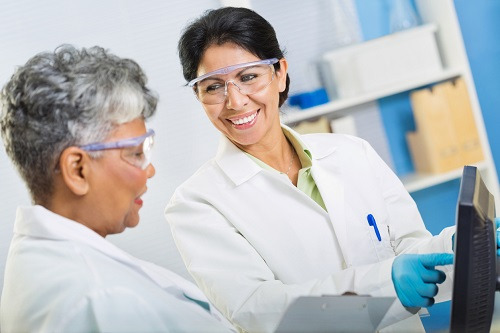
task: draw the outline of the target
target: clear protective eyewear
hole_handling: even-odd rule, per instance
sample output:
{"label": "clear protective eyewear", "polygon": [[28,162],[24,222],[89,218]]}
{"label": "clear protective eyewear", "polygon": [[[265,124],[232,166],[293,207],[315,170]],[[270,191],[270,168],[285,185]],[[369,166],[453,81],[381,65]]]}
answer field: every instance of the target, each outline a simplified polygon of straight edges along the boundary
{"label": "clear protective eyewear", "polygon": [[[272,81],[275,73],[273,64],[280,61],[276,58],[275,58],[239,64],[226,67],[204,74],[189,82],[187,86],[192,87],[197,98],[202,103],[211,105],[223,103],[227,96],[228,84],[231,83],[237,88],[241,94],[248,95],[254,94],[266,88]],[[237,70],[239,70],[233,79],[228,80],[224,80],[219,76],[232,73]]]}
{"label": "clear protective eyewear", "polygon": [[148,167],[151,162],[152,149],[154,144],[154,130],[150,129],[143,135],[137,137],[129,138],[117,141],[98,143],[94,143],[81,146],[79,147],[86,151],[98,151],[112,149],[121,149],[121,158],[128,163],[141,169],[144,170]]}

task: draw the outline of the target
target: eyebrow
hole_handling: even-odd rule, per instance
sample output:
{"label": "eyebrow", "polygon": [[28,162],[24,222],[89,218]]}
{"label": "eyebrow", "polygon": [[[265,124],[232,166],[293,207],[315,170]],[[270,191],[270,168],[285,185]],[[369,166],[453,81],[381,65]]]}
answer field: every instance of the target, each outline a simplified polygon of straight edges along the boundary
{"label": "eyebrow", "polygon": [[[221,81],[225,81],[218,77],[222,75],[227,75],[233,72],[228,72],[230,73],[222,74],[215,74],[212,76],[210,76],[198,82],[202,82],[206,81],[210,79],[216,81],[214,80]],[[268,65],[262,64],[257,64],[250,66],[241,68],[240,71],[234,76],[237,76],[241,74],[249,69],[255,68],[255,67],[264,65],[266,66]]]}

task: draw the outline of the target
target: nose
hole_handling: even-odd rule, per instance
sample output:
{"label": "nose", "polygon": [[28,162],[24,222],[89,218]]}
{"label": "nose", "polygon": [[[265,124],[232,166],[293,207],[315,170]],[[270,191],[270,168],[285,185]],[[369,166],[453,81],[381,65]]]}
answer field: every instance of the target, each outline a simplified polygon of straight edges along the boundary
{"label": "nose", "polygon": [[[240,88],[236,83],[231,80],[227,81],[225,86],[226,104],[227,108],[239,110],[238,109],[247,104],[248,100],[248,96],[245,94],[241,93],[241,89]],[[231,86],[228,84],[232,84]]]}
{"label": "nose", "polygon": [[155,168],[151,162],[147,167],[146,170],[147,178],[152,178],[155,174],[156,171]]}

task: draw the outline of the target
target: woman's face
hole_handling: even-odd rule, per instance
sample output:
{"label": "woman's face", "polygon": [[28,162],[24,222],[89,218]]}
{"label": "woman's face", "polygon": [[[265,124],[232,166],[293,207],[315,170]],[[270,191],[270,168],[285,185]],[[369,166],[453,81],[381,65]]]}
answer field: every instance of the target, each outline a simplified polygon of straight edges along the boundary
{"label": "woman's face", "polygon": [[[139,221],[139,211],[143,204],[141,197],[147,190],[146,181],[156,173],[151,163],[143,170],[139,167],[133,165],[123,159],[122,149],[110,149],[102,151],[102,156],[92,161],[92,175],[91,184],[93,195],[93,207],[95,223],[92,228],[102,236],[123,232],[125,228],[135,227]],[[141,136],[146,133],[145,121],[140,118],[118,126],[106,141],[114,141]]]}
{"label": "woman's face", "polygon": [[[252,95],[242,94],[236,86],[230,83],[227,84],[227,97],[223,103],[211,105],[202,104],[208,117],[216,128],[242,149],[247,150],[253,145],[266,144],[266,142],[276,142],[276,136],[281,133],[279,114],[279,93],[285,89],[287,64],[285,59],[280,59],[280,70],[275,73],[272,82],[262,90]],[[232,43],[227,43],[222,45],[212,45],[205,52],[198,67],[198,76],[211,72],[218,69],[233,65],[261,60],[255,55]],[[237,70],[229,74],[216,76],[221,80],[233,80],[239,71]]]}

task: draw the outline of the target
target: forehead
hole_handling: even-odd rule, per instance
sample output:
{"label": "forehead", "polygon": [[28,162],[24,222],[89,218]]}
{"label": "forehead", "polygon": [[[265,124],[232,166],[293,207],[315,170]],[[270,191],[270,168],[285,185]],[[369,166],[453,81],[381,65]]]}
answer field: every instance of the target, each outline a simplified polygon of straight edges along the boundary
{"label": "forehead", "polygon": [[228,43],[221,45],[211,45],[204,53],[199,64],[198,69],[197,76],[199,76],[216,70],[222,68],[237,64],[238,64],[261,60],[261,59],[248,51],[232,43]]}

